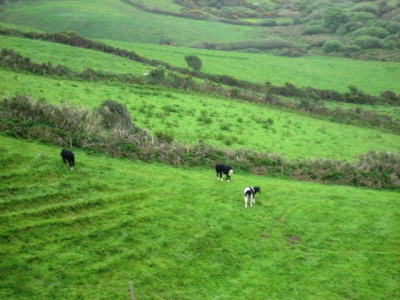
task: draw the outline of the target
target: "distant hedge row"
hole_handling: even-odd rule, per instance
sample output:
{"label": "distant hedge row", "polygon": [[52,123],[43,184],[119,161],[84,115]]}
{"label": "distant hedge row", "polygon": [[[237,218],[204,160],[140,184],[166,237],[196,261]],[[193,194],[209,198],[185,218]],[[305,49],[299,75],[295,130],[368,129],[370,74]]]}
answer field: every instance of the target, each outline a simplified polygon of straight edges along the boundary
{"label": "distant hedge row", "polygon": [[71,31],[64,33],[50,33],[25,32],[14,29],[4,28],[0,28],[0,35],[9,35],[55,42],[83,48],[92,49],[114,55],[127,58],[138,62],[155,66],[163,66],[168,70],[212,81],[216,83],[232,86],[257,92],[273,94],[289,97],[295,97],[318,96],[321,100],[363,104],[383,104],[400,105],[400,96],[391,91],[385,91],[378,96],[374,96],[369,94],[364,93],[360,90],[352,91],[349,93],[341,93],[331,90],[322,90],[310,87],[304,88],[299,88],[290,83],[286,83],[285,86],[275,86],[269,83],[263,84],[256,83],[240,80],[232,76],[226,75],[218,75],[196,72],[183,68],[174,67],[162,61],[148,59],[139,55],[135,52],[110,46],[100,42],[96,42],[86,38],[82,37]]}
{"label": "distant hedge row", "polygon": [[[137,76],[130,74],[117,74],[100,71],[96,71],[90,68],[87,68],[81,72],[74,72],[70,69],[62,65],[53,66],[51,62],[38,64],[9,49],[3,49],[0,53],[0,65],[18,70],[24,70],[38,75],[49,76],[47,75],[61,76],[65,76],[70,79],[92,81],[106,81],[123,83],[128,84],[150,84],[161,85],[165,87],[196,91],[202,93],[223,95],[227,97],[241,99],[248,101],[282,106],[292,109],[306,111],[311,114],[328,117],[335,122],[377,127],[377,128],[389,130],[394,133],[400,133],[400,120],[393,119],[391,116],[384,114],[379,114],[374,111],[356,109],[344,110],[340,108],[333,110],[328,110],[320,99],[322,96],[328,97],[336,94],[329,94],[325,95],[316,93],[322,92],[311,88],[299,89],[288,83],[278,93],[290,96],[294,95],[302,99],[299,103],[277,99],[274,94],[279,87],[274,87],[268,83],[264,86],[251,83],[247,85],[241,86],[243,82],[237,80],[229,76],[208,75],[211,81],[218,81],[234,87],[230,88],[217,85],[212,82],[207,82],[203,83],[195,82],[191,76],[182,76],[172,72],[166,73],[166,67],[160,66],[150,71],[149,76]],[[397,102],[399,97],[394,93],[390,91],[385,91],[380,94],[388,101]],[[350,86],[351,91],[350,96],[357,100],[361,92],[354,86]],[[240,85],[242,89],[235,87]]]}
{"label": "distant hedge row", "polygon": [[[64,103],[57,106],[42,100],[36,102],[24,96],[16,96],[0,100],[0,130],[12,136],[16,136],[28,139],[35,139],[62,147],[71,145],[78,147],[109,154],[115,157],[126,157],[149,162],[161,162],[177,166],[203,166],[212,167],[218,163],[229,163],[234,169],[244,172],[252,172],[259,175],[272,175],[309,181],[356,186],[363,186],[382,189],[387,188],[400,189],[400,153],[388,152],[377,153],[373,151],[359,157],[358,161],[352,163],[336,160],[322,159],[287,161],[283,156],[271,153],[261,153],[247,149],[233,150],[221,149],[201,143],[194,145],[182,145],[171,140],[163,139],[163,135],[159,133],[159,138],[152,136],[147,132],[130,124],[131,121],[122,104],[111,100],[104,101],[102,105],[109,108],[90,111],[80,107],[69,106]],[[118,121],[124,119],[123,123]]]}

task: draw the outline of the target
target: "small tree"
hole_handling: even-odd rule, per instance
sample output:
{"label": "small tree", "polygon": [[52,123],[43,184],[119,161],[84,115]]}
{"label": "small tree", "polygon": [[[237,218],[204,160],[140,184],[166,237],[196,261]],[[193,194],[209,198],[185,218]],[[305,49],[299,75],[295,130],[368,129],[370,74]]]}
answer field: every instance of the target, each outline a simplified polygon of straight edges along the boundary
{"label": "small tree", "polygon": [[185,56],[185,59],[188,65],[188,66],[192,68],[195,73],[200,72],[200,70],[202,66],[202,60],[199,58],[195,56],[191,55],[187,56]]}

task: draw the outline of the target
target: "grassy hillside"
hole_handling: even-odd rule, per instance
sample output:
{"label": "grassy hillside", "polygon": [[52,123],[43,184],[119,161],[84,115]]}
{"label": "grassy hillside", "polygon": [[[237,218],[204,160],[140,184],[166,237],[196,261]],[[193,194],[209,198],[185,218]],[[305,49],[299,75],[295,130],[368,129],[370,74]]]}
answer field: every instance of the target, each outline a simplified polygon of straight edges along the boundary
{"label": "grassy hillside", "polygon": [[142,74],[149,69],[147,67],[134,61],[96,51],[92,51],[85,49],[60,44],[20,38],[0,36],[0,44],[1,48],[13,49],[22,55],[28,57],[37,62],[50,62],[54,65],[63,65],[77,72],[81,72],[86,68],[91,68],[95,70],[101,70],[107,72]]}
{"label": "grassy hillside", "polygon": [[72,105],[79,105],[90,108],[97,108],[104,99],[113,99],[125,104],[132,114],[133,121],[138,127],[151,129],[152,135],[160,131],[172,136],[176,141],[186,144],[194,144],[201,140],[209,144],[232,149],[248,148],[263,152],[282,153],[291,159],[298,158],[313,158],[318,157],[353,160],[359,155],[373,149],[381,151],[400,151],[400,137],[378,131],[313,119],[307,116],[296,113],[277,110],[264,105],[191,93],[185,93],[166,89],[137,86],[113,85],[53,79],[43,77],[0,71],[1,80],[0,84],[1,96],[11,96],[17,94],[29,95],[37,99],[43,97],[56,105],[63,99]]}
{"label": "grassy hillside", "polygon": [[[45,0],[24,3],[10,3],[0,15],[0,22],[12,24],[50,32],[56,32],[72,30],[84,36],[92,38],[103,38],[108,37],[114,40],[159,44],[161,38],[168,37],[180,45],[186,45],[201,40],[222,41],[229,42],[251,36],[258,29],[243,27],[243,28],[227,24],[213,23],[211,27],[209,22],[158,15],[140,11],[130,5],[119,0],[100,0],[68,1],[57,2]],[[46,16],[45,19],[39,16]]]}
{"label": "grassy hillside", "polygon": [[[283,86],[287,81],[299,87],[311,86],[320,89],[327,89],[342,92],[349,92],[348,85],[353,84],[366,93],[377,95],[384,90],[390,90],[400,93],[400,85],[396,79],[400,77],[400,63],[358,61],[338,58],[316,57],[304,57],[292,58],[255,54],[182,48],[159,45],[153,45],[105,40],[100,40],[105,44],[135,52],[147,58],[163,61],[180,68],[188,68],[185,56],[194,55],[202,59],[202,72],[221,75],[228,74],[242,80],[260,83],[270,82],[275,85]],[[141,74],[152,68],[127,59],[99,52],[60,44],[7,36],[0,36],[0,47],[12,49],[24,56],[29,57],[37,62],[50,62],[54,65],[60,64],[68,67],[75,71],[81,71],[87,67],[108,72]]]}
{"label": "grassy hillside", "polygon": [[[72,173],[59,156],[60,148],[0,136],[1,144],[0,158],[2,166],[0,189],[1,206],[0,221],[1,252],[0,297],[6,299],[125,299],[129,297],[128,282],[133,280],[137,299],[266,299],[396,299],[400,295],[397,288],[399,233],[398,218],[400,210],[398,193],[303,183],[234,173],[231,183],[216,181],[213,169],[177,169],[162,165],[148,164],[87,153],[76,148],[76,169]],[[261,194],[257,196],[255,207],[245,209],[242,192],[248,184],[261,186]]]}
{"label": "grassy hillside", "polygon": [[348,85],[353,84],[366,93],[377,95],[384,90],[392,90],[400,94],[400,85],[396,79],[400,77],[400,64],[391,62],[356,61],[349,59],[329,57],[320,57],[316,56],[291,58],[262,54],[241,53],[183,48],[178,48],[169,46],[151,45],[105,40],[104,43],[125,49],[129,49],[149,58],[165,61],[175,66],[182,67],[187,67],[184,57],[188,55],[194,55],[200,58],[203,62],[201,71],[214,74],[229,74],[239,79],[255,82],[264,83],[268,81],[275,85],[284,85],[287,81],[297,86],[310,86],[321,89],[328,89],[343,92],[348,92]]}
{"label": "grassy hillside", "polygon": [[[62,75],[35,75],[13,61],[10,53],[1,59],[14,62],[0,67],[0,100],[22,94],[39,101],[44,98],[58,108],[41,101],[53,123],[31,117],[45,112],[31,110],[21,96],[0,113],[0,299],[20,300],[25,299],[129,299],[129,281],[134,282],[136,299],[181,299],[310,300],[333,299],[391,300],[400,298],[399,283],[400,211],[398,154],[400,150],[400,137],[395,118],[399,119],[398,95],[392,94],[394,100],[368,106],[327,101],[327,106],[353,110],[341,119],[325,110],[320,114],[266,101],[266,90],[240,90],[233,86],[226,95],[215,87],[197,93],[182,84],[179,89],[166,87],[168,81],[201,82],[187,74],[176,77],[166,75],[163,82],[141,75],[154,67],[102,52],[35,40],[0,35],[0,48],[10,48],[32,60],[20,59],[43,73],[36,63],[60,64],[73,70]],[[195,20],[147,12],[120,0],[42,0],[5,2],[0,0],[0,26],[28,31],[58,32],[71,30],[81,35],[186,69],[185,55],[195,55],[202,59],[204,72],[230,76],[256,83],[286,84],[347,92],[349,84],[354,85],[356,103],[358,90],[378,96],[384,90],[399,92],[400,64],[388,61],[398,53],[398,32],[379,40],[383,48],[349,52],[323,53],[322,48],[326,40],[337,37],[347,48],[354,40],[341,24],[342,36],[334,31],[305,36],[300,32],[309,25],[321,25],[326,1],[260,1],[266,12],[277,11],[272,19],[286,26],[256,27]],[[270,38],[287,38],[304,57],[290,58],[258,53],[224,52],[181,47],[199,41],[228,42]],[[69,107],[76,106],[94,110],[107,98],[126,106],[134,124],[142,129],[105,128],[99,115]],[[378,6],[378,0],[361,3],[344,0],[331,3],[353,18],[373,18],[357,10]],[[218,182],[210,161],[228,159],[235,170],[231,182]],[[387,26],[395,32],[396,13],[385,9],[383,1],[371,25]],[[80,77],[76,74],[86,68],[114,74],[130,73],[138,76],[134,84],[117,77]],[[181,13],[181,7],[172,0],[143,1],[149,8]],[[261,187],[261,194],[257,194],[255,207],[244,209],[243,189],[249,185]],[[76,158],[75,171],[70,171],[59,156],[61,149],[71,142]],[[268,94],[268,100],[313,101],[311,93],[295,98]],[[377,190],[337,185],[325,185],[282,178],[288,178],[373,187]],[[319,55],[374,58],[375,62],[319,56]],[[357,157],[371,150],[392,152],[367,156],[355,162]],[[252,18],[242,15],[237,19],[257,22],[266,19],[265,15]],[[226,98],[235,89],[244,99]],[[89,125],[78,115],[93,116]],[[397,4],[392,0],[385,2],[392,10]],[[378,109],[378,114],[356,108]],[[157,45],[166,41],[178,46]],[[160,137],[174,138],[172,142],[163,141]],[[356,118],[365,113],[370,119]],[[74,132],[68,125],[75,121]],[[213,150],[196,151],[196,147]],[[220,11],[208,12],[215,17]],[[116,158],[123,156],[139,159]]]}

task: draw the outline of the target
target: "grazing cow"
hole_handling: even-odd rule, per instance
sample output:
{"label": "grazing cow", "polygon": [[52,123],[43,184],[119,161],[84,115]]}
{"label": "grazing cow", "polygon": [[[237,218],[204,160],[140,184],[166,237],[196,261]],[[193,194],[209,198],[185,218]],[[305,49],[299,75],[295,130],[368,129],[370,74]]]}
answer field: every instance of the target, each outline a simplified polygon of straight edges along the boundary
{"label": "grazing cow", "polygon": [[70,166],[70,170],[74,170],[74,162],[75,164],[74,154],[73,152],[67,149],[63,149],[60,154],[64,162],[65,165],[67,160]]}
{"label": "grazing cow", "polygon": [[216,166],[217,180],[219,180],[223,181],[222,174],[222,173],[226,175],[227,176],[227,180],[229,183],[230,179],[230,175],[234,172],[230,166],[221,164],[217,164]]}
{"label": "grazing cow", "polygon": [[251,208],[254,203],[255,205],[255,195],[257,192],[260,193],[260,187],[254,187],[250,186],[250,187],[245,188],[244,192],[245,200],[245,206],[247,209],[247,203],[249,198],[250,198],[250,202]]}

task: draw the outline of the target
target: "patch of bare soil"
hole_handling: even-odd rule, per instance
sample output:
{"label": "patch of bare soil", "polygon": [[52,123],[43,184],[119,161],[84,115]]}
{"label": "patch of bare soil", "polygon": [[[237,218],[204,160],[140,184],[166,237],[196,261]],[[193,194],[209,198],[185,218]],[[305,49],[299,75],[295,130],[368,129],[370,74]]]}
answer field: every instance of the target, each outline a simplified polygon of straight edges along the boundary
{"label": "patch of bare soil", "polygon": [[301,243],[301,238],[295,235],[289,235],[287,236],[288,240],[287,238],[287,243],[291,245],[297,245]]}

